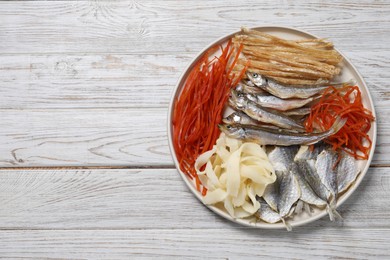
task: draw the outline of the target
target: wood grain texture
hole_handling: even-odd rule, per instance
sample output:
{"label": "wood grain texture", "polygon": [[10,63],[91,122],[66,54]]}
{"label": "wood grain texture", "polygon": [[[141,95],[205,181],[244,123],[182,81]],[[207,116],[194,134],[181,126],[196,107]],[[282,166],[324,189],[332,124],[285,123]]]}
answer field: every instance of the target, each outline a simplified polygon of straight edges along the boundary
{"label": "wood grain texture", "polygon": [[143,108],[159,107],[165,109],[168,105],[172,91],[185,67],[192,61],[192,55],[118,55],[108,54],[98,55],[70,54],[28,55],[0,55],[0,94],[2,98],[0,104],[0,109],[49,109],[66,108],[75,110],[85,108]]}
{"label": "wood grain texture", "polygon": [[[0,131],[0,167],[76,166],[127,166],[132,167],[163,166],[174,167],[168,144],[167,127],[168,110],[164,108],[138,109],[100,109],[53,109],[49,110],[41,109],[31,109],[23,110],[10,109],[0,110],[3,125]],[[390,116],[390,109],[382,107],[377,113],[378,130],[377,145],[372,163],[377,166],[389,164],[388,154],[390,143],[390,126],[386,119]]]}
{"label": "wood grain texture", "polygon": [[[5,59],[0,59],[0,91],[2,98],[0,105],[0,114],[4,124],[0,131],[3,137],[0,141],[0,163],[1,167],[18,166],[26,167],[33,166],[73,166],[94,165],[131,166],[138,165],[143,166],[148,164],[173,166],[167,145],[166,122],[168,104],[180,72],[192,59],[191,55],[69,55],[1,55]],[[386,119],[389,115],[388,102],[390,95],[386,85],[390,78],[378,68],[389,68],[389,59],[385,58],[389,53],[369,52],[365,53],[350,53],[351,59],[365,77],[376,107],[379,127],[379,133],[377,151],[373,161],[374,165],[389,164],[386,154],[390,143]],[[138,137],[139,133],[151,126],[153,130],[142,133],[143,137]],[[141,142],[135,142],[130,140],[140,138]],[[177,68],[165,64],[176,64]]]}
{"label": "wood grain texture", "polygon": [[[58,167],[58,169],[0,169],[0,258],[11,259],[155,259],[270,259],[390,259],[390,205],[388,200],[390,187],[389,157],[390,137],[390,93],[388,89],[390,62],[390,3],[386,1],[359,0],[355,1],[340,0],[329,2],[315,0],[307,1],[223,1],[123,0],[63,1],[0,1],[0,167]],[[290,232],[283,230],[259,230],[239,226],[222,219],[202,205],[187,188],[173,165],[168,146],[166,129],[167,107],[174,87],[183,70],[195,55],[212,41],[243,26],[251,26],[272,25],[295,27],[329,39],[349,58],[366,80],[377,110],[378,140],[372,167],[356,191],[339,209],[344,219],[333,223],[326,217]],[[71,166],[88,167],[92,169],[72,169]],[[109,169],[126,166],[132,169]],[[93,169],[101,165],[108,169]]]}
{"label": "wood grain texture", "polygon": [[[174,88],[179,78],[196,54],[189,53],[185,54],[134,55],[128,54],[44,54],[27,55],[23,54],[0,55],[0,94],[2,98],[0,104],[0,109],[49,109],[66,108],[71,109],[94,108],[148,108],[152,107],[167,108]],[[357,68],[364,78],[369,88],[378,109],[387,108],[390,95],[387,84],[390,80],[390,74],[385,70],[390,69],[390,50],[372,51],[368,50],[363,52],[346,51],[345,54]]]}
{"label": "wood grain texture", "polygon": [[61,1],[49,2],[45,1],[19,2],[1,2],[0,15],[0,53],[61,53],[65,52],[88,53],[100,52],[105,53],[172,53],[198,51],[215,39],[243,26],[257,26],[267,24],[296,27],[333,40],[340,49],[362,51],[369,49],[379,49],[389,45],[388,37],[390,25],[388,15],[390,8],[388,1],[374,1],[367,0],[351,2],[344,0],[329,3],[317,0],[300,2],[292,1],[258,1],[252,0],[243,2],[218,0],[219,1],[167,1],[163,0],[155,1],[110,1],[79,1],[75,2]]}
{"label": "wood grain texture", "polygon": [[73,110],[52,109],[54,110],[0,110],[0,116],[3,125],[0,129],[0,165],[5,166],[21,166],[25,167],[36,166],[72,166],[89,165],[128,166],[137,167],[173,165],[168,146],[166,131],[167,111],[160,109],[95,109]]}
{"label": "wood grain texture", "polygon": [[[186,186],[176,170],[146,169],[140,170],[30,170],[26,171],[0,170],[0,229],[130,229],[234,229],[240,226],[229,222],[218,216],[209,210],[199,202]],[[344,219],[336,222],[330,222],[328,216],[310,224],[304,228],[316,230],[340,227],[340,233],[346,233],[353,229],[390,229],[390,203],[388,199],[390,195],[390,173],[387,169],[377,168],[369,170],[363,181],[354,194],[339,209],[340,213]],[[296,231],[300,233],[303,227],[297,227]],[[282,234],[286,233],[285,229],[278,231]]]}
{"label": "wood grain texture", "polygon": [[214,229],[174,230],[169,229],[159,230],[113,230],[69,231],[0,231],[0,254],[4,257],[30,258],[91,259],[126,259],[130,258],[173,259],[255,259],[259,258],[290,259],[386,259],[390,253],[388,246],[390,229],[350,230],[346,232],[342,232],[338,229],[329,228],[325,229],[307,229],[303,232],[298,234],[294,232],[281,235],[278,231],[250,230],[238,228],[225,229],[227,230]]}
{"label": "wood grain texture", "polygon": [[[377,152],[373,162],[376,165],[389,165],[386,154],[389,144],[386,122],[389,92],[386,87],[390,76],[386,73],[390,59],[385,12],[390,7],[385,2],[370,3],[363,1],[352,4],[342,1],[332,4],[313,2],[298,5],[287,3],[289,14],[270,3],[257,3],[250,1],[241,6],[233,2],[214,1],[206,7],[205,2],[186,1],[178,3],[170,1],[151,2],[121,1],[80,1],[76,2],[58,1],[21,2],[1,2],[0,29],[0,54],[0,93],[2,97],[0,104],[0,113],[5,125],[0,131],[0,167],[19,166],[82,166],[87,165],[121,166],[172,165],[167,146],[166,125],[164,120],[171,94],[179,76],[198,50],[225,33],[235,30],[244,24],[242,14],[252,14],[264,10],[262,19],[285,21],[293,16],[295,22],[311,21],[308,30],[314,33],[320,28],[322,36],[331,38],[340,49],[344,51],[365,78],[371,91],[378,113],[379,133]],[[365,33],[364,41],[346,40],[338,34],[327,36],[328,32],[342,33],[346,31],[341,26],[348,27],[348,33],[358,30],[360,35]],[[135,146],[128,138],[137,138],[137,132],[148,128],[148,120],[153,120],[152,126],[156,131],[144,132]],[[326,26],[315,24],[314,13],[321,20],[326,13],[331,18],[322,20]],[[353,28],[356,16],[361,16],[362,26]],[[375,19],[379,23],[374,27],[362,21]],[[87,124],[91,126],[79,130],[78,126]],[[356,45],[365,45],[364,52]],[[147,113],[154,113],[160,117],[155,120],[153,115]],[[215,24],[226,24],[215,29]],[[104,113],[94,108],[107,109]],[[252,22],[250,16],[246,16],[245,20]],[[118,143],[124,141],[125,149]],[[373,37],[376,45],[371,48]],[[42,54],[32,54],[28,52],[38,52]]]}

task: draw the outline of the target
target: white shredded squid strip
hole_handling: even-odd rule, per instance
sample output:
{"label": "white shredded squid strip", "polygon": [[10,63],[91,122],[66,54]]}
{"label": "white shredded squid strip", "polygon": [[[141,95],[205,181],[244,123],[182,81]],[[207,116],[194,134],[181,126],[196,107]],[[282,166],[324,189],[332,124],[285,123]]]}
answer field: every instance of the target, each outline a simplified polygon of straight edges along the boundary
{"label": "white shredded squid strip", "polygon": [[256,196],[262,196],[266,187],[277,179],[273,168],[263,148],[259,144],[248,142],[243,142],[239,140],[228,137],[222,132],[213,148],[199,156],[195,163],[195,168],[203,185],[207,188],[208,192],[203,198],[203,202],[208,205],[222,203],[229,214],[235,218],[244,218],[253,215],[260,207],[260,203],[256,200]]}

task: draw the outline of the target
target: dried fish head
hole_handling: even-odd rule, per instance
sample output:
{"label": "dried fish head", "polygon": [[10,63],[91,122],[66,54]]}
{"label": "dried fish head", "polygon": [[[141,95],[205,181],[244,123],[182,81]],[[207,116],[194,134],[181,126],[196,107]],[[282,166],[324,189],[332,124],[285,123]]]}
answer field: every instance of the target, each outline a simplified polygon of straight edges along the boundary
{"label": "dried fish head", "polygon": [[246,135],[245,132],[245,128],[238,126],[240,125],[230,124],[219,124],[218,126],[221,132],[225,133],[228,136],[232,138],[241,139]]}
{"label": "dried fish head", "polygon": [[249,125],[258,126],[261,122],[255,120],[250,117],[243,112],[241,111],[235,111],[228,116],[222,119],[222,122],[226,124],[244,124]]}
{"label": "dried fish head", "polygon": [[232,88],[231,93],[229,100],[229,104],[233,107],[237,109],[241,109],[245,108],[248,104],[248,101],[242,93],[238,92],[233,89]]}
{"label": "dried fish head", "polygon": [[237,113],[235,112],[226,117],[222,119],[223,123],[228,124],[240,123],[241,121],[241,116]]}
{"label": "dried fish head", "polygon": [[261,86],[263,86],[267,84],[267,79],[260,75],[260,74],[252,72],[247,72],[246,74],[247,76],[253,84],[260,87]]}

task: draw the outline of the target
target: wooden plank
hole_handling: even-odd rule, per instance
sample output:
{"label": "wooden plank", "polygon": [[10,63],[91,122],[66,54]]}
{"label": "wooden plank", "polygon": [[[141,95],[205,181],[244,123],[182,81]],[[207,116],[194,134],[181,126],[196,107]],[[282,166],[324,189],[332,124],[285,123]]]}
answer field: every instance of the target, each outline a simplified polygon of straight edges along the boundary
{"label": "wooden plank", "polygon": [[167,109],[147,109],[103,109],[63,110],[59,109],[47,110],[0,110],[0,116],[2,123],[0,130],[0,165],[4,167],[20,166],[24,167],[39,166],[96,166],[100,165],[111,166],[143,167],[148,166],[172,166],[172,161],[167,142],[166,127]]}
{"label": "wooden plank", "polygon": [[[128,127],[138,120],[136,108],[161,108],[153,111],[166,118],[165,109],[168,104],[172,89],[183,68],[192,57],[195,49],[188,48],[182,49],[182,43],[196,36],[196,30],[189,37],[181,37],[177,52],[186,52],[186,55],[147,55],[135,53],[145,53],[150,39],[144,38],[134,42],[143,49],[134,50],[135,55],[121,54],[64,55],[66,54],[22,55],[9,54],[0,56],[0,76],[4,79],[0,84],[0,89],[3,99],[0,105],[2,118],[6,124],[0,132],[4,134],[0,141],[0,166],[61,166],[108,165],[117,166],[172,165],[166,144],[165,123],[162,118],[157,119],[161,145],[158,149],[149,140],[155,140],[155,132],[140,139],[146,142],[126,148],[129,156],[119,148],[120,142],[129,142],[127,138],[137,138],[137,133],[132,126],[130,135],[125,134],[118,137],[115,133],[124,131],[124,125],[117,126],[116,123],[126,117]],[[77,46],[90,45],[92,51],[101,52],[101,49],[93,49],[100,44],[99,35],[92,40],[88,33],[78,31],[77,25],[73,25],[73,31],[56,26],[65,21],[80,22],[73,15],[81,15],[96,10],[95,19],[100,19],[95,25],[100,24],[112,15],[113,21],[101,29],[105,32],[115,24],[116,19],[129,19],[139,21],[139,15],[147,17],[154,12],[144,12],[150,3],[134,4],[129,8],[136,11],[133,16],[127,14],[122,17],[125,2],[79,2],[71,3],[61,1],[57,2],[37,2],[37,6],[26,2],[15,4],[2,2],[8,13],[0,17],[5,20],[0,26],[7,27],[13,21],[12,28],[29,36],[36,35],[39,27],[52,28],[46,34],[46,41],[42,40],[45,30],[39,31],[39,36],[42,41],[30,39],[30,43],[50,45],[50,39],[59,40],[78,41]],[[375,68],[389,66],[388,37],[384,34],[376,37],[378,44],[375,51],[369,51],[370,42],[358,42],[365,45],[365,52],[361,52],[353,47],[346,53],[365,77],[372,92],[375,104],[378,110],[378,121],[384,133],[379,136],[377,152],[373,164],[388,165],[389,161],[385,155],[388,148],[386,117],[388,109],[387,99],[390,95],[386,87],[390,76]],[[389,6],[380,3],[369,5],[364,2],[350,4],[341,1],[340,9],[352,12],[369,12],[364,15],[371,17],[380,9],[385,10]],[[154,16],[164,16],[166,12],[180,11],[189,12],[189,7],[181,3],[172,8],[172,2],[165,1],[152,7],[160,10]],[[12,43],[12,46],[23,46],[24,36],[17,43],[13,42],[18,34],[4,30],[3,39],[0,44]],[[211,5],[222,14],[232,14],[222,2],[216,1]],[[86,128],[80,131],[77,127],[88,122],[98,140],[91,140]],[[73,51],[56,42],[53,50],[40,48],[38,52],[65,51]],[[332,4],[309,4],[303,6],[324,10],[335,6]],[[104,122],[99,122],[102,113],[96,114],[94,107],[109,108],[105,113]],[[119,48],[114,43],[110,52],[130,52]],[[164,41],[158,44],[160,53],[173,53],[164,49]],[[103,34],[106,40],[116,41],[115,32],[110,36]],[[149,128],[147,121],[142,121],[137,129]],[[76,34],[89,38],[84,42],[78,38],[71,38]],[[116,112],[111,108],[132,108],[129,110]],[[199,13],[210,12],[198,5]],[[28,25],[16,26],[19,19]],[[61,33],[68,33],[70,38],[61,38]],[[388,28],[379,26],[384,22],[379,21],[375,28]],[[356,45],[356,41],[346,41],[350,44]],[[98,122],[98,126],[92,126],[94,120]],[[167,19],[163,22],[178,22]],[[74,111],[63,111],[63,107]],[[382,14],[380,11],[376,17],[380,18]],[[63,122],[58,122],[58,118],[63,118]],[[98,132],[108,128],[108,132]],[[10,17],[13,12],[19,15]],[[255,4],[254,11],[260,7]],[[202,42],[202,48],[208,43]],[[150,112],[139,112],[142,115]],[[151,34],[152,40],[157,38]],[[48,108],[56,108],[49,112]],[[165,35],[171,35],[164,31]],[[171,41],[168,47],[172,47]]]}
{"label": "wooden plank", "polygon": [[0,231],[0,256],[8,258],[22,258],[99,259],[127,259],[131,258],[174,259],[245,259],[249,258],[296,259],[387,259],[390,255],[389,243],[390,229],[343,230],[337,229],[308,229],[298,234],[294,232],[281,234],[277,231],[251,230],[235,228],[222,230],[218,229],[202,230],[173,230],[169,229],[155,230],[119,230],[63,231],[59,230],[45,231]]}
{"label": "wooden plank", "polygon": [[191,55],[78,55],[57,54],[59,55],[0,55],[0,94],[2,98],[0,108],[12,109],[31,108],[69,108],[114,107],[118,108],[161,107],[167,107],[169,102],[172,91],[182,72],[192,59]]}
{"label": "wooden plank", "polygon": [[[0,170],[0,230],[23,229],[134,229],[236,229],[240,226],[223,219],[208,209],[194,197],[175,169],[171,169],[108,170],[28,170],[24,171],[6,170]],[[344,219],[336,222],[330,222],[327,216],[304,227],[297,227],[293,230],[300,233],[306,228],[314,231],[340,228],[340,235],[346,233],[350,229],[390,229],[390,203],[388,199],[390,195],[390,173],[387,168],[374,168],[369,170],[363,181],[354,193],[338,210]],[[287,233],[283,229],[278,233]],[[262,230],[258,234],[266,231]]]}
{"label": "wooden plank", "polygon": [[[0,94],[2,98],[0,109],[21,109],[32,108],[36,109],[65,108],[114,108],[167,107],[169,103],[173,90],[180,76],[195,54],[175,55],[138,55],[116,54],[96,54],[86,55],[64,54],[12,55],[0,55]],[[360,52],[351,52],[345,53],[356,66],[367,82],[378,109],[389,107],[386,102],[390,96],[387,84],[390,80],[390,76],[377,68],[382,67],[390,67],[390,51],[382,50]]]}
{"label": "wooden plank", "polygon": [[[0,258],[61,258],[84,259],[173,258],[180,259],[275,258],[324,259],[343,258],[386,259],[390,257],[389,196],[390,174],[386,168],[377,165],[390,166],[388,156],[390,127],[388,121],[389,75],[385,73],[390,61],[390,36],[389,3],[382,1],[359,0],[352,3],[346,0],[324,3],[320,1],[278,3],[273,1],[179,1],[113,1],[0,1],[0,115],[2,122],[0,133],[0,166],[96,166],[145,168],[141,169],[103,170],[0,170]],[[181,72],[194,54],[215,39],[244,25],[255,26],[265,22],[301,28],[330,39],[350,58],[365,78],[372,92],[378,115],[379,130],[378,147],[372,168],[354,195],[339,209],[345,220],[334,223],[325,218],[289,233],[283,230],[273,231],[244,228],[221,219],[195,199],[174,169],[167,144],[166,127],[167,107],[172,89]]]}
{"label": "wooden plank", "polygon": [[366,0],[353,2],[342,0],[330,3],[324,3],[320,1],[307,1],[303,3],[287,2],[282,5],[274,1],[251,1],[244,3],[224,0],[199,2],[195,0],[187,1],[130,1],[80,1],[74,2],[62,1],[0,2],[0,53],[53,53],[74,52],[89,53],[93,52],[112,53],[174,53],[200,50],[211,41],[243,26],[256,26],[273,23],[307,30],[322,37],[330,38],[343,50],[365,51],[369,48],[376,49],[385,48],[389,43],[390,22],[388,18],[390,7],[387,2]]}
{"label": "wooden plank", "polygon": [[[100,108],[98,109],[64,109],[38,110],[34,109],[22,110],[8,109],[0,110],[0,116],[2,123],[0,130],[0,167],[66,166],[109,166],[114,167],[118,166],[135,167],[156,166],[173,167],[173,163],[168,145],[167,126],[167,108],[152,108],[106,109]],[[390,109],[382,107],[378,111],[378,123],[379,127],[376,151],[372,163],[374,165],[390,165],[388,154],[390,139],[390,123],[386,120],[390,115]]]}

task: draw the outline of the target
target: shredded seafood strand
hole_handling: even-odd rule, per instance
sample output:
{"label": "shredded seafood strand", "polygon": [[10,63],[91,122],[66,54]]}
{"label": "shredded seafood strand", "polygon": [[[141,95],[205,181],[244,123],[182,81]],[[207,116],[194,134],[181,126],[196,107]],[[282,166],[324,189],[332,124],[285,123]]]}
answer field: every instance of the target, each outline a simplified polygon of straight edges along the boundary
{"label": "shredded seafood strand", "polygon": [[328,129],[333,123],[337,116],[347,118],[347,122],[339,132],[332,136],[328,137],[325,141],[330,144],[331,144],[334,150],[343,150],[358,159],[368,159],[369,153],[371,149],[372,143],[368,133],[371,128],[371,122],[375,120],[375,119],[371,112],[363,106],[361,92],[357,86],[345,86],[341,89],[337,89],[331,86],[323,94],[318,103],[313,106],[310,114],[305,122],[306,131],[313,132],[316,126],[324,130]]}
{"label": "shredded seafood strand", "polygon": [[[189,74],[186,80],[179,96],[175,101],[173,115],[173,143],[181,171],[191,179],[194,179],[197,190],[201,192],[204,196],[207,192],[207,188],[203,187],[195,170],[194,164],[199,155],[211,149],[218,137],[220,133],[218,126],[222,119],[222,114],[231,88],[238,82],[245,72],[246,66],[243,67],[243,71],[233,72],[234,67],[238,60],[242,47],[235,48],[229,40],[225,47],[217,46],[211,49],[200,58]],[[210,59],[209,54],[217,50],[218,47],[221,51],[221,55]]]}

